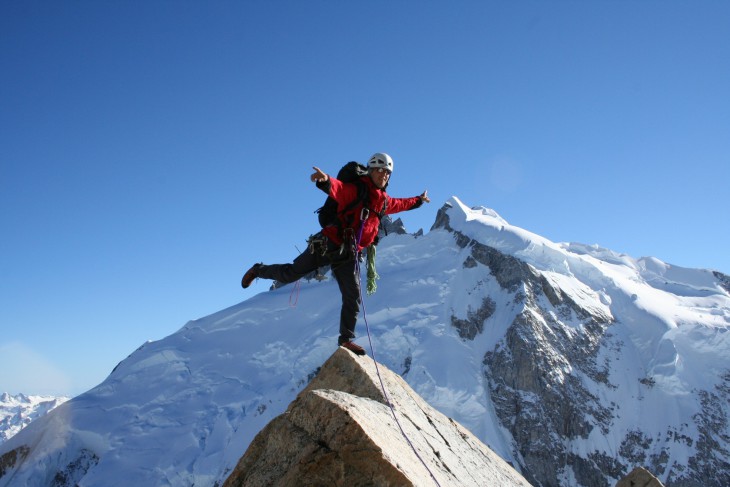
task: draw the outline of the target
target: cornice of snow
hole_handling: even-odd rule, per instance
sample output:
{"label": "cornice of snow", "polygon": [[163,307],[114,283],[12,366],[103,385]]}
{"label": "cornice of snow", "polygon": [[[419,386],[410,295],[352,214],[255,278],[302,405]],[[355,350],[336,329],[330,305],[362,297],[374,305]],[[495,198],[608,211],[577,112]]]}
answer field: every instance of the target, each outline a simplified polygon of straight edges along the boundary
{"label": "cornice of snow", "polygon": [[702,285],[712,285],[711,271],[699,269],[685,269],[667,264],[654,257],[644,257],[637,259],[602,247],[596,244],[591,245],[573,242],[567,243],[557,243],[539,235],[509,223],[494,210],[482,206],[468,207],[457,196],[452,196],[442,208],[449,217],[448,224],[450,228],[466,236],[498,250],[503,253],[514,256],[541,270],[564,271],[577,261],[589,260],[628,268],[640,274],[644,272],[648,275],[673,276],[683,281],[689,279],[692,283]]}

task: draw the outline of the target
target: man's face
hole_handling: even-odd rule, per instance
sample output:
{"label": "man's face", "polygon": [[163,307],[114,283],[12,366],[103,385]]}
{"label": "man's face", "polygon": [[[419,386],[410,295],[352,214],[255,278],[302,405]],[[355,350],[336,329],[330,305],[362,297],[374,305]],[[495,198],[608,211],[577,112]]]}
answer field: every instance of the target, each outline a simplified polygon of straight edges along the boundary
{"label": "man's face", "polygon": [[391,172],[384,168],[375,168],[370,171],[370,176],[374,183],[379,189],[383,189],[387,184],[389,180]]}

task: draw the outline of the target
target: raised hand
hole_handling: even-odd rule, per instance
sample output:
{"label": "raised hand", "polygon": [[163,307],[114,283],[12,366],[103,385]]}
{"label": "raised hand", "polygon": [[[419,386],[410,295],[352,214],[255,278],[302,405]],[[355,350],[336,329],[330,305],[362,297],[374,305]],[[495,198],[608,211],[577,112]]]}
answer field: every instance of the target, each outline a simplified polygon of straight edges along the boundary
{"label": "raised hand", "polygon": [[316,171],[310,176],[310,180],[313,182],[326,182],[329,178],[329,176],[320,169],[318,167],[314,167],[312,168]]}

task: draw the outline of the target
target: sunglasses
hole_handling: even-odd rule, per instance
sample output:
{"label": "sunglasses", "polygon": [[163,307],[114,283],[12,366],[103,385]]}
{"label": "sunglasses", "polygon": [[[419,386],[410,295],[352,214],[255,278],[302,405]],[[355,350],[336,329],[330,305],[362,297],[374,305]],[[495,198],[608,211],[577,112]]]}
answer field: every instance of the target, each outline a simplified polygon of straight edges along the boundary
{"label": "sunglasses", "polygon": [[381,173],[387,173],[389,176],[391,173],[392,172],[388,170],[388,169],[380,167],[381,168],[377,168],[373,169],[374,172]]}

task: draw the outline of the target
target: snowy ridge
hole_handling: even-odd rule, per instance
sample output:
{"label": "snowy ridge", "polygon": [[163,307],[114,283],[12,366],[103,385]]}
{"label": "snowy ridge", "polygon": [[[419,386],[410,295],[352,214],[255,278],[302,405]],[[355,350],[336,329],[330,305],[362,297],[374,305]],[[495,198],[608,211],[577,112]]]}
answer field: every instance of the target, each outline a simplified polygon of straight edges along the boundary
{"label": "snowy ridge", "polygon": [[[667,339],[676,340],[689,330],[677,331],[678,327],[685,325],[693,329],[693,333],[718,333],[717,346],[707,351],[722,365],[722,359],[730,356],[730,336],[723,335],[730,324],[729,293],[720,284],[712,271],[704,269],[689,269],[670,265],[652,257],[636,259],[597,246],[572,243],[557,244],[537,235],[510,225],[492,210],[481,208],[469,209],[454,196],[448,204],[460,214],[452,220],[454,229],[482,243],[514,256],[535,267],[560,288],[595,313],[603,313],[611,317],[616,313],[625,321],[634,321],[645,324],[647,316],[666,333],[647,333],[640,329],[632,330],[637,344],[647,347],[645,352],[659,354],[646,364],[647,372],[652,373],[652,364],[664,367],[678,359],[666,346],[657,351],[657,340]],[[693,381],[685,382],[689,387],[709,387],[715,383],[700,385]]]}
{"label": "snowy ridge", "polygon": [[[649,258],[635,259],[595,246],[555,243],[507,223],[494,210],[467,207],[454,197],[444,206],[433,229],[424,236],[390,235],[378,247],[378,293],[365,299],[364,308],[377,360],[401,376],[433,407],[458,421],[536,485],[612,485],[636,464],[648,464],[662,481],[719,471],[710,487],[728,477],[730,364],[730,295],[721,282],[728,277],[708,270],[684,269]],[[56,485],[112,486],[117,485],[221,485],[258,431],[283,411],[336,348],[340,302],[336,283],[332,279],[302,283],[297,307],[289,307],[290,286],[267,292],[268,282],[256,284],[263,292],[244,302],[195,321],[162,340],[146,343],[119,364],[102,384],[62,405],[0,446],[0,458],[12,451],[17,458],[0,476],[0,485],[44,486],[59,478]],[[542,444],[521,437],[520,431],[546,431]],[[361,345],[368,347],[362,316],[357,329]]]}

